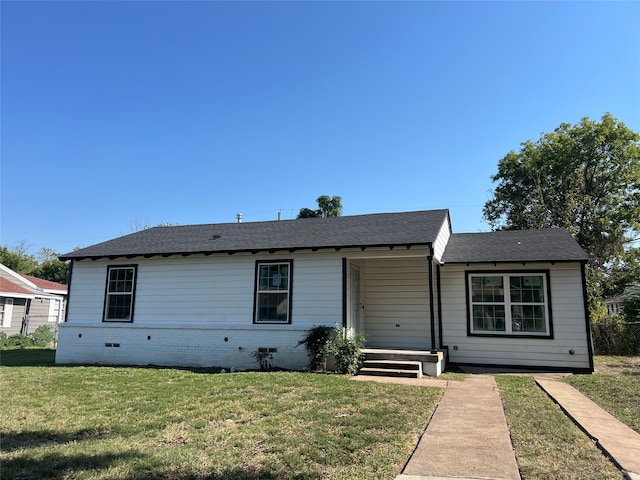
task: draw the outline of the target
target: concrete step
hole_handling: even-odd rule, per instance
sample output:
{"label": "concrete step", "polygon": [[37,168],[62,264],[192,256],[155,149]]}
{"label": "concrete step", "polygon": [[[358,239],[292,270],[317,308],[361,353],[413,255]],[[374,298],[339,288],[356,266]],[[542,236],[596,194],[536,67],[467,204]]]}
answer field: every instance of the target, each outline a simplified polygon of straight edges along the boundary
{"label": "concrete step", "polygon": [[417,361],[393,360],[364,360],[363,367],[371,368],[386,369],[412,370],[417,371],[421,370],[421,362]]}
{"label": "concrete step", "polygon": [[436,363],[443,358],[443,352],[437,352],[408,350],[397,350],[375,349],[363,349],[362,351],[365,355],[365,360],[387,360],[410,361],[415,361],[432,363]]}
{"label": "concrete step", "polygon": [[382,376],[393,377],[416,378],[421,378],[421,370],[416,370],[381,368],[364,367],[359,370],[358,375],[368,376]]}

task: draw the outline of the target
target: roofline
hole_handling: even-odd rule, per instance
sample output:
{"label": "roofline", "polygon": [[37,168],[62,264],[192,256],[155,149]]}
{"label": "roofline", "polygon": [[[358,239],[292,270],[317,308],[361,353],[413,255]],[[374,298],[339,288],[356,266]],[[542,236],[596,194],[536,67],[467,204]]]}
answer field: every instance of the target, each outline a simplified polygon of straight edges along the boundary
{"label": "roofline", "polygon": [[586,259],[541,259],[536,260],[488,260],[476,261],[478,260],[470,261],[458,261],[440,262],[440,266],[445,266],[449,264],[454,265],[467,264],[465,265],[478,264],[504,264],[523,263],[521,264],[530,263],[568,263],[570,262],[587,263]]}
{"label": "roofline", "polygon": [[0,297],[11,298],[16,298],[35,299],[37,294],[33,293],[29,294],[25,293],[21,293],[8,291],[0,291]]}
{"label": "roofline", "polygon": [[97,255],[59,256],[60,261],[74,260],[77,261],[89,259],[94,260],[105,258],[112,260],[119,258],[125,258],[130,259],[138,257],[150,258],[159,256],[166,257],[177,255],[187,256],[196,255],[200,255],[209,256],[215,254],[225,254],[232,255],[238,253],[247,253],[256,254],[262,252],[274,253],[279,252],[286,251],[290,253],[301,250],[309,250],[313,251],[324,250],[332,250],[339,251],[345,249],[355,249],[359,248],[363,251],[369,248],[387,248],[392,249],[405,247],[407,250],[413,247],[432,247],[434,242],[421,242],[417,243],[405,243],[358,245],[344,245],[324,246],[284,247],[249,249],[238,249],[195,251],[189,252],[183,251],[156,253],[129,253],[106,255]]}
{"label": "roofline", "polygon": [[5,265],[0,263],[0,269],[3,270],[14,278],[18,281],[27,285],[29,288],[38,289],[37,285],[21,275],[17,272],[14,271]]}

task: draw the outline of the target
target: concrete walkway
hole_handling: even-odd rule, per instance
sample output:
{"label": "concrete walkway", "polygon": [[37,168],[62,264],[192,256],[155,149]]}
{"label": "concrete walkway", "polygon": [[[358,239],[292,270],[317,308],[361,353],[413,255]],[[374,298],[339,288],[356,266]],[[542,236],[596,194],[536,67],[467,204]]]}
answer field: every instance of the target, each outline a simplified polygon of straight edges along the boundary
{"label": "concrete walkway", "polygon": [[569,384],[552,380],[535,377],[537,383],[587,434],[597,442],[601,449],[605,451],[624,472],[627,477],[636,480],[640,480],[640,435],[608,413]]}
{"label": "concrete walkway", "polygon": [[443,478],[513,480],[520,480],[519,472],[512,446],[499,394],[493,377],[484,375],[474,375],[461,382],[455,381],[449,382],[441,400],[416,449],[402,472],[395,480],[434,480]]}

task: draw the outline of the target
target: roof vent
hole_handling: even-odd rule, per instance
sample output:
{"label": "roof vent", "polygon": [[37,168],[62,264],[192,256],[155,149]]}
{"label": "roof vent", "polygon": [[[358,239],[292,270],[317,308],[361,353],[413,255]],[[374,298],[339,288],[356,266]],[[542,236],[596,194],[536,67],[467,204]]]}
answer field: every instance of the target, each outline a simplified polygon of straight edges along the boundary
{"label": "roof vent", "polygon": [[242,217],[243,217],[242,213],[237,213],[236,215],[237,221],[238,223],[242,223]]}
{"label": "roof vent", "polygon": [[222,237],[219,235],[214,235],[210,238],[213,240],[216,240]]}

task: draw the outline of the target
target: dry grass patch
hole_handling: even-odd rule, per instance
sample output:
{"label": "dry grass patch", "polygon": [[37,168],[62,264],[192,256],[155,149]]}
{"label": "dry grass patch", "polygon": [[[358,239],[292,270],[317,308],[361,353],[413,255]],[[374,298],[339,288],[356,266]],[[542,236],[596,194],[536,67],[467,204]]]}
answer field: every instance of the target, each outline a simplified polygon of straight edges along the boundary
{"label": "dry grass patch", "polygon": [[3,351],[0,381],[4,403],[0,425],[2,437],[2,478],[99,479],[133,478],[140,479],[392,479],[397,475],[415,446],[441,394],[441,389],[353,381],[341,376],[294,373],[258,373],[211,374],[181,369],[154,368],[33,366],[36,362],[20,354],[22,361],[30,366],[22,366]]}

